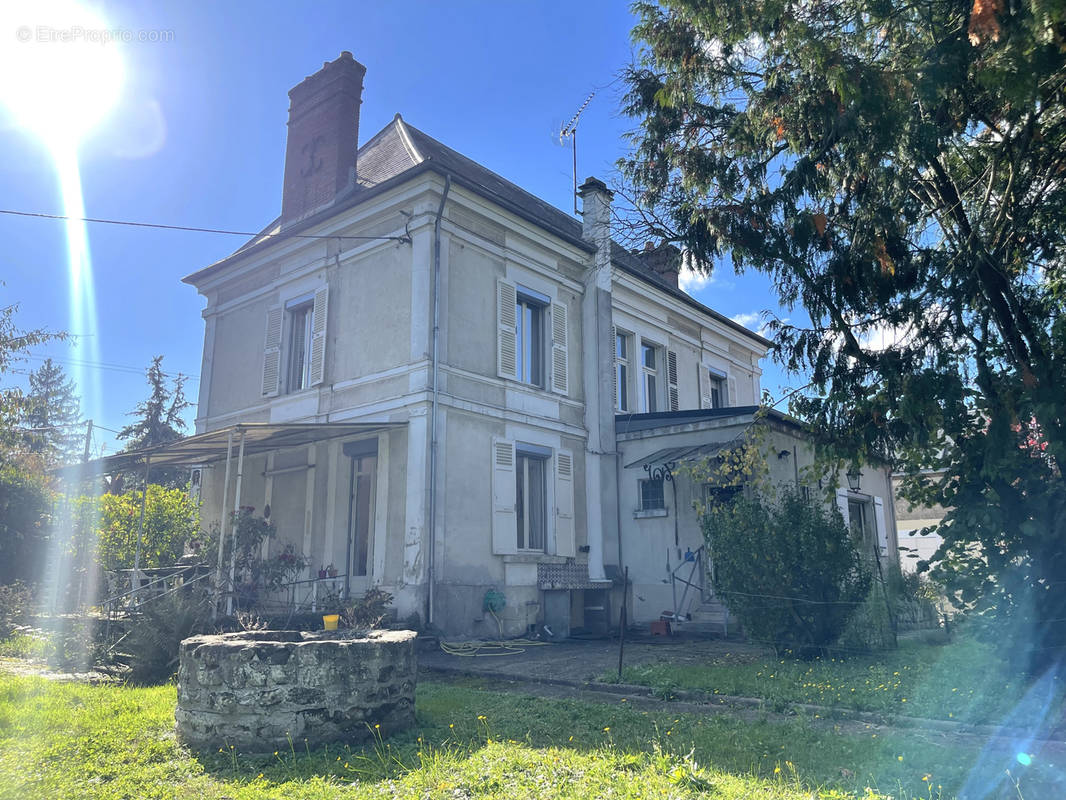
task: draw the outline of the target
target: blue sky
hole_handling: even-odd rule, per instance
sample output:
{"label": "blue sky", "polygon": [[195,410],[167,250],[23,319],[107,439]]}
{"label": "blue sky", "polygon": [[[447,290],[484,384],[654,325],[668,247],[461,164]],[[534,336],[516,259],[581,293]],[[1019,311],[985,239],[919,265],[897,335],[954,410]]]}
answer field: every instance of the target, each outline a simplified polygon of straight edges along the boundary
{"label": "blue sky", "polygon": [[[617,77],[634,55],[629,33],[634,21],[624,2],[319,2],[312,5],[275,2],[186,3],[155,7],[143,3],[109,2],[91,6],[111,27],[160,40],[120,44],[126,78],[117,104],[81,144],[79,157],[87,216],[256,232],[277,215],[280,206],[288,89],[346,49],[367,67],[359,133],[364,142],[399,112],[411,124],[564,210],[573,210],[571,151],[558,143],[558,131],[593,90],[597,93],[580,120],[578,180],[594,174],[611,184],[615,161],[626,152],[625,133],[635,126],[618,110],[624,88]],[[163,354],[165,370],[191,375],[186,392],[196,400],[202,345],[202,299],[179,279],[231,252],[243,242],[240,237],[95,225],[88,227],[96,290],[98,323],[93,330],[72,330],[69,314],[66,239],[62,222],[0,216],[2,303],[18,302],[21,327],[42,326],[93,337],[98,355],[90,369],[102,380],[100,402],[90,412],[98,426],[117,430],[129,421],[126,415],[147,393],[142,372],[154,355]],[[0,108],[0,209],[62,213],[55,167],[44,144]],[[719,311],[758,328],[756,313],[775,304],[764,278],[721,271],[692,294]],[[72,370],[70,344],[42,346],[19,369],[34,369],[49,354]],[[763,385],[777,396],[790,383],[775,365],[765,362]],[[117,449],[111,433],[100,430],[93,453]],[[14,31],[0,29],[0,47],[17,47]],[[6,73],[0,81],[22,79]]]}

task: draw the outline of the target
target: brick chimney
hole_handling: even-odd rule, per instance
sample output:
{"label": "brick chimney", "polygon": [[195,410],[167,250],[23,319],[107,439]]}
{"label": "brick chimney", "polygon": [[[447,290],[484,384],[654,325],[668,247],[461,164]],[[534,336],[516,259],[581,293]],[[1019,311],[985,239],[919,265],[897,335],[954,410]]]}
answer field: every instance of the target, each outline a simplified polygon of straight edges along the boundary
{"label": "brick chimney", "polygon": [[324,64],[321,70],[304,80],[289,92],[290,103],[281,220],[283,227],[328,205],[355,185],[359,118],[365,67],[356,61],[350,52],[344,50],[336,60]]}
{"label": "brick chimney", "polygon": [[647,241],[643,251],[633,251],[633,255],[641,259],[647,267],[661,276],[676,289],[679,285],[679,274],[682,264],[682,255],[680,249],[670,243],[663,243],[657,246]]}

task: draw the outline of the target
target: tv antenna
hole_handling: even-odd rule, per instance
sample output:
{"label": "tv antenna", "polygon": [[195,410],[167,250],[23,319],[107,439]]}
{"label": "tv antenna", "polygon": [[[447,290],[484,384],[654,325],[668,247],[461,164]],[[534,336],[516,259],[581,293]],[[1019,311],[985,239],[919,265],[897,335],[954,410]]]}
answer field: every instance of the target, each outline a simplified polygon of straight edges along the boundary
{"label": "tv antenna", "polygon": [[595,91],[592,91],[586,98],[575,114],[560,130],[560,144],[567,138],[571,138],[573,143],[573,186],[574,210],[575,216],[579,214],[577,203],[578,178],[577,173],[577,126],[579,118],[583,112],[595,95]]}

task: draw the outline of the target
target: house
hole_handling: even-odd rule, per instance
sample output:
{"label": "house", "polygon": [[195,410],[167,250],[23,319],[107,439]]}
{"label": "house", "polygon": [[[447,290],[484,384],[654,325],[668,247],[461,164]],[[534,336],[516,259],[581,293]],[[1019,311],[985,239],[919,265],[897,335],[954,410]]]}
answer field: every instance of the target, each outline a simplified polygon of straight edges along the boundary
{"label": "house", "polygon": [[661,590],[682,545],[694,546],[689,496],[637,503],[640,473],[628,466],[657,449],[716,441],[747,423],[760,396],[760,363],[771,342],[694,300],[678,288],[679,254],[667,246],[631,254],[610,239],[611,191],[593,177],[580,186],[581,219],[550,206],[397,117],[359,145],[359,114],[365,69],[347,51],[291,90],[281,215],[239,251],[184,278],[206,299],[204,349],[195,437],[152,457],[208,464],[202,479],[203,517],[224,523],[231,508],[249,504],[268,514],[279,530],[269,549],[291,546],[311,560],[305,579],[313,586],[319,565],[336,565],[345,591],[354,594],[377,585],[393,594],[400,618],[415,616],[449,634],[501,636],[526,633],[545,623],[555,632],[607,625],[622,599],[619,580],[626,565],[646,601],[635,604],[636,620],[655,617],[668,606]]}

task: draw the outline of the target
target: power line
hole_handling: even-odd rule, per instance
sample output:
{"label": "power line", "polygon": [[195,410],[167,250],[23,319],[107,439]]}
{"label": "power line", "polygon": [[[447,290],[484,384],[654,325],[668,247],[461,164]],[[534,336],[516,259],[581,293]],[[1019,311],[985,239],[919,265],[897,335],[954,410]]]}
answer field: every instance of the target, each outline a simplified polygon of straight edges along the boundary
{"label": "power line", "polygon": [[82,217],[5,209],[0,209],[0,214],[55,220],[70,220],[93,223],[167,230],[256,237],[263,239],[278,238],[289,238],[319,240],[327,239],[340,240],[386,240],[410,243],[411,239],[407,234],[396,236],[374,236],[310,234],[296,234],[279,231],[274,233],[252,232],[191,226],[187,226],[98,218]]}
{"label": "power line", "polygon": [[[29,352],[25,357],[43,361],[48,359],[69,365],[121,372],[143,376],[146,372],[146,368],[91,360],[68,357],[46,356]],[[182,377],[195,382],[199,381],[200,375],[181,372],[175,373],[161,372],[164,377],[173,378]],[[17,373],[18,370],[11,370]]]}

